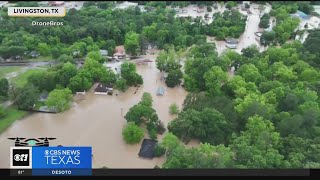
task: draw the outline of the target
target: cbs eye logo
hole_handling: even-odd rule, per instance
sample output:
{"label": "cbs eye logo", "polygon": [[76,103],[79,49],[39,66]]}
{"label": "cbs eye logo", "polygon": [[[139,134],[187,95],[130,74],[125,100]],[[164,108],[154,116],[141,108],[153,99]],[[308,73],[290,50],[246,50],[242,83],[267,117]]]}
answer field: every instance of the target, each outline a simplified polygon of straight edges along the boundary
{"label": "cbs eye logo", "polygon": [[[28,154],[15,154],[14,157],[14,161],[25,161],[25,162],[29,161],[28,156],[30,155]],[[14,153],[16,153],[15,151]]]}
{"label": "cbs eye logo", "polygon": [[11,147],[10,166],[10,168],[31,168],[31,148],[29,147]]}

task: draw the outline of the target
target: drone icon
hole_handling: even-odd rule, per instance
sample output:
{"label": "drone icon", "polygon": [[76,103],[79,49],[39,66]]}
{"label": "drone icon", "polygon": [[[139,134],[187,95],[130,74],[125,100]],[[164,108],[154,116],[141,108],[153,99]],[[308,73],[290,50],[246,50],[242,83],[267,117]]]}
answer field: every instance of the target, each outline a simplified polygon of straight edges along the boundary
{"label": "drone icon", "polygon": [[[15,146],[49,146],[49,140],[53,140],[57,138],[50,138],[52,137],[48,138],[49,137],[40,138],[34,139],[36,138],[30,138],[30,139],[15,137],[17,138],[7,138],[10,140],[15,140]],[[25,141],[22,141],[23,140]]]}

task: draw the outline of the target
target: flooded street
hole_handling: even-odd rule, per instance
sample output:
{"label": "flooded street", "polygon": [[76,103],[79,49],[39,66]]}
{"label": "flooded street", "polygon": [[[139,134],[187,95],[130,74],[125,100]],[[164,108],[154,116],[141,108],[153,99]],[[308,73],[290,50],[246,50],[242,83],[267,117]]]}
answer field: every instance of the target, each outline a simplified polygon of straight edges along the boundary
{"label": "flooded street", "polygon": [[[245,30],[238,40],[239,40],[239,42],[236,49],[234,49],[236,52],[241,53],[241,50],[248,47],[252,45],[256,45],[258,48],[260,52],[264,51],[268,48],[261,46],[259,40],[258,36],[255,35],[255,32],[260,32],[264,29],[259,28],[259,24],[260,20],[259,13],[260,15],[259,5],[253,3],[250,7],[250,12],[251,10],[252,14],[248,14],[246,11],[242,11],[240,7],[242,5],[238,5],[239,12],[247,16],[247,20]],[[217,51],[219,55],[225,50],[228,49],[226,46],[227,43],[224,41],[218,41],[213,37],[211,37],[207,36],[207,41],[210,42],[214,42],[216,45]],[[265,13],[269,13],[271,9],[271,7],[268,3],[268,5],[264,5],[262,9],[263,9],[262,14]],[[219,10],[223,11],[225,9],[219,8]]]}
{"label": "flooded street", "polygon": [[[150,92],[153,98],[153,108],[156,110],[160,120],[166,124],[175,117],[169,115],[169,106],[173,103],[177,103],[180,108],[187,93],[182,87],[171,88],[167,88],[164,82],[159,80],[161,73],[156,69],[155,62],[156,55],[149,55],[143,57],[154,61],[146,65],[137,65],[137,72],[143,76],[144,83],[134,95],[136,88],[132,87],[124,93],[115,91],[113,96],[103,95],[94,95],[92,90],[85,95],[81,100],[75,101],[72,108],[65,112],[57,114],[52,114],[36,113],[16,122],[3,133],[0,136],[0,168],[9,168],[9,148],[14,142],[7,139],[9,137],[25,137],[27,138],[54,137],[58,138],[51,142],[51,145],[78,146],[92,146],[93,150],[93,167],[98,168],[105,166],[109,168],[152,168],[156,165],[160,165],[164,162],[164,158],[155,158],[152,160],[138,158],[138,154],[141,143],[136,145],[127,145],[122,139],[122,128],[127,123],[123,117],[131,106],[139,102],[142,96],[143,92]],[[164,96],[156,96],[156,91],[158,87],[164,87],[166,90]],[[196,141],[192,141],[189,146],[194,146],[199,143]]]}

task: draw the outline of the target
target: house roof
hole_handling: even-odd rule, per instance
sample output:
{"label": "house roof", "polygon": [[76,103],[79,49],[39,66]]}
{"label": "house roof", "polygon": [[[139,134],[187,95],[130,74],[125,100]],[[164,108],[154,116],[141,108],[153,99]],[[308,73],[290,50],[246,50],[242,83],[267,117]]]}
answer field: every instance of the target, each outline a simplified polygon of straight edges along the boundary
{"label": "house roof", "polygon": [[225,38],[225,40],[228,44],[229,43],[233,44],[238,43],[238,40],[233,38]]}
{"label": "house roof", "polygon": [[32,55],[37,55],[40,54],[36,51],[33,51],[29,54]]}
{"label": "house roof", "polygon": [[226,44],[226,47],[233,49],[237,48],[237,44]]}
{"label": "house roof", "polygon": [[140,156],[138,157],[148,158],[152,159],[154,156],[154,150],[158,141],[149,139],[144,139],[142,144],[138,155]]}
{"label": "house roof", "polygon": [[40,95],[40,99],[42,99],[46,100],[48,97],[48,93],[43,93]]}
{"label": "house roof", "polygon": [[108,88],[113,88],[114,85],[110,83],[105,86]]}
{"label": "house roof", "polygon": [[110,83],[108,84],[100,84],[102,83],[98,84],[98,85],[95,89],[94,91],[97,92],[102,92],[106,93],[107,92],[112,88],[113,88],[114,85]]}
{"label": "house roof", "polygon": [[98,85],[95,89],[94,91],[97,92],[102,92],[107,93],[109,89],[108,89],[106,85],[100,84],[98,84]]}
{"label": "house roof", "polygon": [[124,46],[117,46],[115,49],[115,54],[124,54]]}
{"label": "house roof", "polygon": [[296,14],[300,17],[303,18],[307,18],[309,16],[303,12],[298,10]]}
{"label": "house roof", "polygon": [[107,56],[108,55],[108,51],[106,50],[100,50],[100,54],[103,56]]}
{"label": "house roof", "polygon": [[165,91],[166,90],[162,87],[159,87],[157,90],[157,94],[159,95],[163,95]]}

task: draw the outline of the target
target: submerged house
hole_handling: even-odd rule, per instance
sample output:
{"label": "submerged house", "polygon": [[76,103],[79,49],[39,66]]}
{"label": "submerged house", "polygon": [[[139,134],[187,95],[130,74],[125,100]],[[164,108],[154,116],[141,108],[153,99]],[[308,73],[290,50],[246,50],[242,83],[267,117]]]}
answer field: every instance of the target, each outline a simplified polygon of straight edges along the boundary
{"label": "submerged house", "polygon": [[41,55],[36,51],[32,51],[30,54],[30,55],[32,58],[36,58]]}
{"label": "submerged house", "polygon": [[99,83],[101,84],[98,84],[96,88],[94,90],[94,94],[99,95],[112,95],[113,93],[113,84],[110,84],[110,83],[106,85]]}
{"label": "submerged house", "polygon": [[148,139],[144,139],[142,144],[138,155],[139,155],[139,157],[152,159],[154,156],[154,151],[157,144],[157,141],[155,140]]}
{"label": "submerged house", "polygon": [[47,92],[43,92],[39,97],[39,100],[37,101],[45,102],[48,98],[48,93]]}
{"label": "submerged house", "polygon": [[116,58],[121,59],[125,58],[126,55],[125,52],[124,46],[117,46],[115,49],[114,57],[118,57]]}
{"label": "submerged house", "polygon": [[105,57],[108,56],[108,52],[109,51],[105,50],[100,49],[99,51],[100,51],[101,56]]}
{"label": "submerged house", "polygon": [[165,92],[165,89],[163,87],[159,87],[157,90],[156,94],[158,95],[156,96],[163,96]]}
{"label": "submerged house", "polygon": [[225,41],[230,44],[238,44],[239,41],[237,39],[231,38],[225,38]]}
{"label": "submerged house", "polygon": [[226,47],[232,49],[236,49],[237,48],[237,44],[226,44]]}

